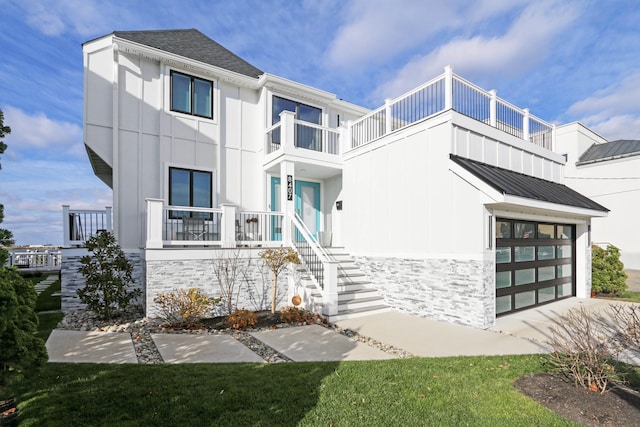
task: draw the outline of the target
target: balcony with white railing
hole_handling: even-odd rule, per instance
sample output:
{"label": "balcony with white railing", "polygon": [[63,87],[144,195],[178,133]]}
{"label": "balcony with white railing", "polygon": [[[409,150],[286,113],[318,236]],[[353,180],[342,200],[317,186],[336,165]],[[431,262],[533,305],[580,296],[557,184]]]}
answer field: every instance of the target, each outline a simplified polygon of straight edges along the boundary
{"label": "balcony with white railing", "polygon": [[389,134],[448,110],[452,110],[500,130],[515,137],[549,150],[553,150],[553,125],[543,121],[530,114],[528,109],[520,109],[497,97],[495,91],[486,91],[454,74],[449,66],[443,74],[397,98],[386,100],[385,105],[348,124],[345,151],[352,150],[370,143]]}
{"label": "balcony with white railing", "polygon": [[266,131],[265,152],[264,164],[268,165],[282,158],[292,158],[298,161],[308,161],[314,163],[333,165],[340,165],[341,143],[341,128],[331,128],[296,119],[294,112],[284,111],[280,114],[281,120]]}
{"label": "balcony with white railing", "polygon": [[173,247],[217,247],[222,248],[245,247],[259,247],[282,246],[283,220],[283,214],[278,212],[252,211],[240,211],[233,205],[223,205],[219,208],[200,208],[165,205],[163,200],[157,199],[147,199],[147,208],[146,213],[147,229],[146,248],[153,249]]}
{"label": "balcony with white railing", "polygon": [[107,207],[103,210],[72,209],[67,205],[63,205],[63,247],[67,248],[72,247],[80,247],[84,246],[86,241],[97,234],[101,231],[112,231],[112,207]]}

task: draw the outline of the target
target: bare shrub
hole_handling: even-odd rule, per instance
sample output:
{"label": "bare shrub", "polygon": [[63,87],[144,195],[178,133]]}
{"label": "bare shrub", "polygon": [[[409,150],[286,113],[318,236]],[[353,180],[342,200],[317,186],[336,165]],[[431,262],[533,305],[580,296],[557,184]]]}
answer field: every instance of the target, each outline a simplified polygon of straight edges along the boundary
{"label": "bare shrub", "polygon": [[243,309],[239,309],[231,313],[227,318],[227,322],[228,326],[232,329],[239,330],[245,330],[251,327],[256,325],[258,321],[257,315],[253,312],[249,310]]}
{"label": "bare shrub", "polygon": [[212,308],[216,304],[220,301],[220,298],[211,298],[195,287],[187,290],[181,289],[168,293],[161,293],[154,298],[154,302],[158,305],[159,313],[159,317],[172,327],[192,327],[197,325],[200,321]]}
{"label": "bare shrub", "polygon": [[221,298],[225,305],[228,314],[232,313],[236,307],[238,297],[239,289],[236,289],[240,275],[244,273],[244,269],[242,269],[240,263],[242,259],[239,249],[232,252],[228,251],[221,251],[213,261],[213,265],[214,273],[220,287]]}
{"label": "bare shrub", "polygon": [[618,304],[610,306],[606,311],[605,316],[601,317],[600,321],[610,337],[619,346],[619,350],[623,352],[632,352],[640,357],[640,304]]}
{"label": "bare shrub", "polygon": [[578,310],[572,310],[557,323],[551,330],[552,336],[548,342],[553,350],[549,359],[553,367],[560,373],[573,380],[576,385],[602,393],[606,392],[608,384],[623,381],[616,369],[614,360],[618,357],[617,346],[608,336],[607,332],[596,316],[582,307]]}

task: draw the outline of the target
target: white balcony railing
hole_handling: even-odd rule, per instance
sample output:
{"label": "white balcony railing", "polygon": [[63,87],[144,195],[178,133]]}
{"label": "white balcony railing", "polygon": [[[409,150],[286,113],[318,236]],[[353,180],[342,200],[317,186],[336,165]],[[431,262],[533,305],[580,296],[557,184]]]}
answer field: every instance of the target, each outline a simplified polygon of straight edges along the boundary
{"label": "white balcony railing", "polygon": [[296,119],[294,112],[284,111],[280,114],[281,120],[267,130],[267,134],[265,151],[267,155],[281,150],[285,153],[295,153],[302,156],[310,155],[314,152],[338,156],[340,154],[341,129],[334,129]]}
{"label": "white balcony railing", "polygon": [[553,126],[529,114],[528,109],[520,109],[497,97],[495,91],[486,91],[452,73],[451,67],[446,67],[443,74],[411,91],[397,98],[387,100],[385,105],[349,124],[349,139],[348,148],[353,149],[369,143],[390,133],[437,114],[450,109],[497,128],[507,133],[552,151],[553,145]]}
{"label": "white balcony railing", "polygon": [[103,210],[86,210],[72,209],[67,205],[63,205],[63,247],[83,246],[88,239],[96,235],[101,231],[112,231],[112,207],[107,207]]}

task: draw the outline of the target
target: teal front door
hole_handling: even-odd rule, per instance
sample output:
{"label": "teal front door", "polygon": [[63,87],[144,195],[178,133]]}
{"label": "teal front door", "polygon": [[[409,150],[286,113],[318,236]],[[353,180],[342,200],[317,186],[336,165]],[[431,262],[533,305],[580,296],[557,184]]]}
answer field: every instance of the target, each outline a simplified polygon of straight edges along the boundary
{"label": "teal front door", "polygon": [[318,183],[303,181],[295,181],[295,208],[296,212],[300,217],[311,233],[312,237],[317,238],[317,234],[320,230],[320,184]]}

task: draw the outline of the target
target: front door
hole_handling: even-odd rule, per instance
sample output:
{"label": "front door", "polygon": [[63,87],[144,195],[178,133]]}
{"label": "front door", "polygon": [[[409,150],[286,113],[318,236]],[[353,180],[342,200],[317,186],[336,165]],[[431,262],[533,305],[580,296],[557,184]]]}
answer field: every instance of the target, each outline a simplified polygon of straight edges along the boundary
{"label": "front door", "polygon": [[303,181],[295,181],[295,210],[309,230],[312,236],[317,238],[317,234],[320,230],[320,184],[318,183]]}

